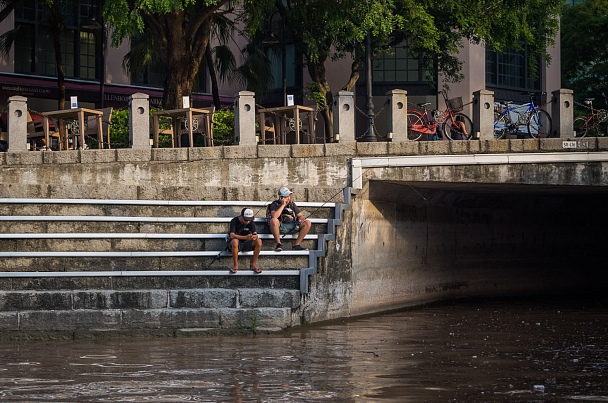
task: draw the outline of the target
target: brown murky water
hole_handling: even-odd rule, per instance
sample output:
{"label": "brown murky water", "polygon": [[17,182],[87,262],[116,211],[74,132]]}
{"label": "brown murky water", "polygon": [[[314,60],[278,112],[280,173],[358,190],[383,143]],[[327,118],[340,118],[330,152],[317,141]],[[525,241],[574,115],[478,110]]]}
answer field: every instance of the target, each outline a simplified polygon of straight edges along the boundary
{"label": "brown murky water", "polygon": [[77,401],[120,402],[293,402],[331,401],[354,402],[608,402],[608,304],[606,299],[563,299],[556,300],[462,301],[296,331],[269,336],[106,340],[96,341],[0,342],[0,400],[12,401],[70,402]]}

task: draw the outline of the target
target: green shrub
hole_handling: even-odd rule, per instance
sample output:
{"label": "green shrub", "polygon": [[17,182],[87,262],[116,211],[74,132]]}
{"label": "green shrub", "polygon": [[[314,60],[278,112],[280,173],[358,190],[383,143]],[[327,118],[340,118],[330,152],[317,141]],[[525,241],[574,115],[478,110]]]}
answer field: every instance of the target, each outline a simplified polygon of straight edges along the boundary
{"label": "green shrub", "polygon": [[110,128],[110,144],[112,148],[129,148],[129,117],[127,108],[122,110],[113,110],[112,113]]}
{"label": "green shrub", "polygon": [[[214,144],[217,146],[234,144],[234,112],[231,110],[218,110],[214,115],[213,131],[214,137]],[[113,110],[110,128],[111,148],[129,148],[129,113],[128,109],[122,109],[120,110]],[[170,135],[164,134],[159,134],[159,148],[171,148],[171,139]],[[203,146],[203,137],[197,136],[194,145],[198,147]],[[160,129],[168,129],[170,125],[161,122]],[[150,108],[150,116],[158,109]]]}
{"label": "green shrub", "polygon": [[230,110],[219,110],[214,114],[213,133],[214,141],[214,145],[220,146],[221,145],[234,145],[234,111]]}

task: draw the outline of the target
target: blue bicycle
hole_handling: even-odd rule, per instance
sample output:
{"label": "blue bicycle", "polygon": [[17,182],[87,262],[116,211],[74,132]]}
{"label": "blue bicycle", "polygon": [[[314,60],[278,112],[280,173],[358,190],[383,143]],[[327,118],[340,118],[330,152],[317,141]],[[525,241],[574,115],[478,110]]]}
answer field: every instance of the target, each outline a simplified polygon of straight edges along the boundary
{"label": "blue bicycle", "polygon": [[494,119],[494,138],[499,139],[504,138],[507,134],[516,135],[520,135],[523,133],[522,126],[526,127],[528,135],[533,138],[546,138],[551,136],[551,118],[548,112],[537,107],[534,103],[533,97],[539,95],[543,95],[547,93],[533,92],[526,92],[521,95],[526,95],[530,98],[530,102],[522,105],[514,105],[510,102],[504,103],[499,103],[495,106]]}

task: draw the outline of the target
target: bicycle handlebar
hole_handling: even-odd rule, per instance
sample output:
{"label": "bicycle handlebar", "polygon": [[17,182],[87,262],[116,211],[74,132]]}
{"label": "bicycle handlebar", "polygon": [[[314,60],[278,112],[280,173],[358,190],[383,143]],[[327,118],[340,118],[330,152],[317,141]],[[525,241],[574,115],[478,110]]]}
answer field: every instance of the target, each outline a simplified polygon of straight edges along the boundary
{"label": "bicycle handlebar", "polygon": [[544,92],[532,92],[528,91],[530,92],[523,92],[519,94],[522,95],[528,95],[529,97],[541,95],[545,95],[548,93]]}

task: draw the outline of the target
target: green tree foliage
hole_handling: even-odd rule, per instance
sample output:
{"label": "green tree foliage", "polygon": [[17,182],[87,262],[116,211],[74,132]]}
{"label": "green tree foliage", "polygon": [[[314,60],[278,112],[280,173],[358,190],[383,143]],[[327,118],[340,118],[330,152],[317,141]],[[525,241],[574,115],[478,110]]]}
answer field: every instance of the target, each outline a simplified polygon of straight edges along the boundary
{"label": "green tree foliage", "polygon": [[[575,98],[579,100],[588,97],[598,97],[603,92],[608,94],[608,0],[586,0],[573,6],[569,6],[565,8],[561,22],[562,86],[573,90]],[[608,106],[599,104],[600,108]]]}
{"label": "green tree foliage", "polygon": [[127,148],[130,146],[129,141],[129,109],[121,109],[119,110],[113,110],[112,115],[111,122],[113,123],[109,126],[110,132],[110,144],[112,148]]}
{"label": "green tree foliage", "polygon": [[213,129],[214,145],[234,145],[234,111],[228,110],[219,110],[214,114],[213,125]]}
{"label": "green tree foliage", "polygon": [[[279,11],[299,50],[304,56],[307,69],[313,81],[326,96],[326,105],[333,105],[332,92],[326,74],[326,62],[343,58],[352,58],[352,68],[341,88],[351,91],[359,77],[359,68],[362,62],[364,39],[369,32],[372,37],[372,54],[378,54],[408,38],[412,51],[419,51],[426,55],[427,67],[436,75],[440,75],[451,81],[462,79],[457,53],[462,47],[463,41],[486,44],[496,50],[504,50],[510,47],[520,47],[525,43],[531,51],[546,56],[546,48],[553,43],[558,30],[558,16],[564,0],[445,0],[441,2],[426,0],[276,0],[273,7]],[[269,0],[260,0],[258,12],[248,14],[248,27],[254,31],[263,28],[260,22],[268,19]],[[326,133],[331,133],[333,119],[330,107],[320,111],[325,120]]]}
{"label": "green tree foliage", "polygon": [[168,109],[181,107],[183,95],[191,95],[193,84],[206,51],[215,19],[232,11],[231,7],[233,2],[229,0],[147,0],[140,1],[128,0],[105,0],[104,16],[108,24],[113,25],[112,44],[117,47],[124,40],[142,34],[145,30],[154,48],[158,63],[164,67],[165,79],[162,105]]}

